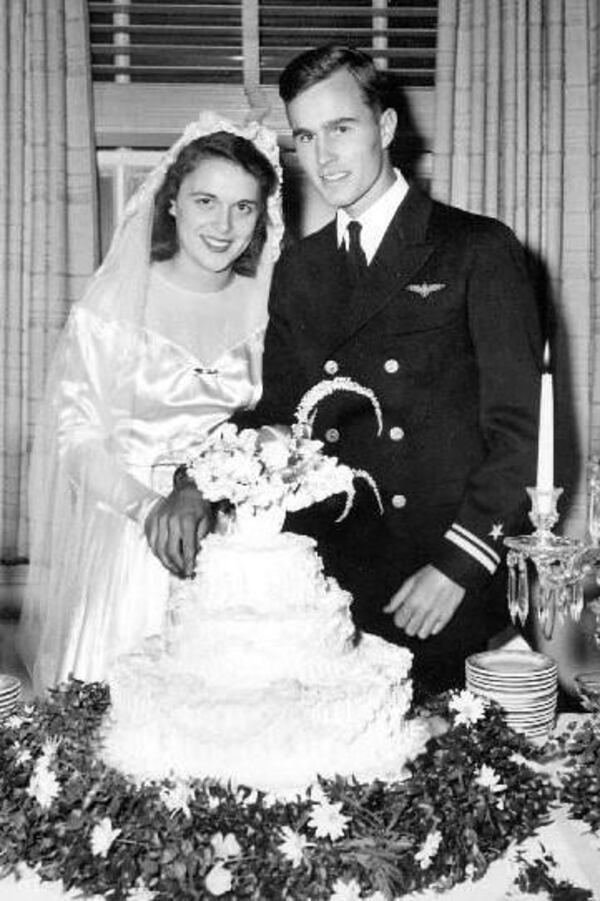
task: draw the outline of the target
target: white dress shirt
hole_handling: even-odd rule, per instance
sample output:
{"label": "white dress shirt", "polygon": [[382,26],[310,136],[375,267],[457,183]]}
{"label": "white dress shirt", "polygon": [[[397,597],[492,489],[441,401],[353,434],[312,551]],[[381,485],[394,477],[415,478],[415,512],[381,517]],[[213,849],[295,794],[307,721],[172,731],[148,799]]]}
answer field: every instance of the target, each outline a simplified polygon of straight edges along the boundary
{"label": "white dress shirt", "polygon": [[[361,224],[360,242],[368,264],[372,261],[386,231],[397,210],[407,193],[409,186],[401,173],[398,169],[394,169],[396,179],[393,185],[360,216],[355,219]],[[338,248],[343,242],[347,250],[348,244],[347,226],[352,219],[345,210],[339,209],[336,215]]]}

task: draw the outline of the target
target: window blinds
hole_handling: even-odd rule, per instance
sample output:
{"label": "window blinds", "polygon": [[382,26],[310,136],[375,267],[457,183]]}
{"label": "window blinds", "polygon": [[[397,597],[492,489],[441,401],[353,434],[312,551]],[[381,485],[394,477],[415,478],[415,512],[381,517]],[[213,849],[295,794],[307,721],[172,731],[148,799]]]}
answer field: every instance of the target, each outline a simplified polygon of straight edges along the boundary
{"label": "window blinds", "polygon": [[380,65],[400,75],[406,86],[431,87],[434,82],[437,14],[437,0],[417,3],[413,0],[347,0],[341,3],[322,0],[205,0],[183,3],[163,0],[89,0],[90,27],[93,77],[95,82],[156,83],[242,85],[246,87],[275,85],[279,74],[289,60],[303,50],[327,42],[349,44],[371,53]]}

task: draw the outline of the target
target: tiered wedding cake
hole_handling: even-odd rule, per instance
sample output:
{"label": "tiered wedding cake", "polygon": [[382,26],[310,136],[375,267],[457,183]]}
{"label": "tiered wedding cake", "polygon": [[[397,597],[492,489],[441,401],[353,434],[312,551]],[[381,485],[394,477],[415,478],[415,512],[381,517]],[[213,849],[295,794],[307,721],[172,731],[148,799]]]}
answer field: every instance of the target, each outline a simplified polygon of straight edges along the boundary
{"label": "tiered wedding cake", "polygon": [[233,536],[210,536],[203,546],[197,580],[179,592],[180,604],[164,640],[148,644],[142,652],[122,659],[111,679],[112,713],[104,744],[107,759],[138,778],[162,778],[172,771],[179,776],[212,776],[284,794],[300,791],[316,779],[316,775],[354,774],[363,780],[401,778],[405,761],[421,751],[425,735],[421,724],[404,720],[411,701],[410,652],[365,633],[356,641],[349,613],[349,596],[332,580],[324,577],[311,539],[284,533],[261,545],[250,546]]}
{"label": "tiered wedding cake", "polygon": [[[221,435],[195,471],[201,488],[213,500],[233,497],[239,506],[229,534],[210,535],[202,545],[197,579],[174,588],[169,623],[163,636],[149,642],[137,653],[121,659],[110,677],[112,708],[104,738],[106,759],[138,779],[203,776],[241,783],[281,795],[300,793],[318,776],[353,775],[363,780],[402,778],[405,763],[421,750],[428,734],[421,722],[405,719],[411,702],[410,652],[369,634],[356,635],[349,612],[350,598],[333,579],[325,577],[312,539],[278,532],[285,511],[340,490],[350,491],[353,473],[321,454],[318,442],[296,437],[266,447],[249,431],[238,434],[230,429]],[[252,504],[259,495],[272,501],[265,510]],[[259,460],[258,470],[248,463]]]}

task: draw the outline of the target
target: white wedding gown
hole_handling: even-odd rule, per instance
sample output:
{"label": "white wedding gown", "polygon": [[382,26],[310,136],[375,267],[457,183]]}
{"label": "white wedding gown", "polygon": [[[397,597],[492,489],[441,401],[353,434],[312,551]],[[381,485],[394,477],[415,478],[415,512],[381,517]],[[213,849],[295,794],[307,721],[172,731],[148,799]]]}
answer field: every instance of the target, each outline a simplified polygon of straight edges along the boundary
{"label": "white wedding gown", "polygon": [[20,644],[36,689],[60,683],[70,675],[85,681],[105,680],[112,660],[161,630],[171,576],[151,553],[142,530],[145,516],[158,496],[170,493],[174,468],[196,452],[209,432],[231,416],[235,410],[254,406],[260,395],[261,359],[267,312],[266,284],[238,276],[226,290],[210,295],[177,289],[152,269],[143,328],[118,320],[107,321],[77,304],[71,313],[63,341],[63,367],[53,402],[58,448],[56,473],[47,475],[57,481],[55,505],[46,527],[49,562],[34,563],[22,617]]}

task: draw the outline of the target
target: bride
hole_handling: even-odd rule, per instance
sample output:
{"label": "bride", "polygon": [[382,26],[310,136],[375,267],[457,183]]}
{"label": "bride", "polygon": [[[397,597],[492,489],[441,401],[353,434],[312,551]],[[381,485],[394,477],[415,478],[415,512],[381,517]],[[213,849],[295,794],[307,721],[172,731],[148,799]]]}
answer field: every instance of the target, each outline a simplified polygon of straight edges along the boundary
{"label": "bride", "polygon": [[[185,508],[203,503],[197,491],[170,496],[175,464],[201,445],[208,433],[240,409],[253,407],[261,393],[261,360],[270,278],[282,233],[279,159],[275,134],[260,125],[238,128],[209,112],[188,127],[129,202],[105,260],[81,300],[72,309],[51,367],[45,403],[33,450],[30,480],[31,541],[29,574],[18,637],[20,651],[37,692],[73,677],[86,681],[103,680],[113,660],[161,629],[171,578],[187,575],[177,523]],[[204,532],[210,527],[208,509],[202,511]]]}

